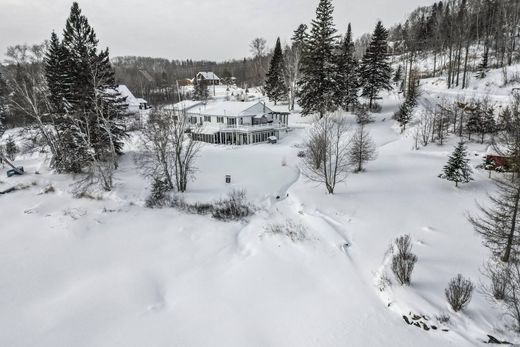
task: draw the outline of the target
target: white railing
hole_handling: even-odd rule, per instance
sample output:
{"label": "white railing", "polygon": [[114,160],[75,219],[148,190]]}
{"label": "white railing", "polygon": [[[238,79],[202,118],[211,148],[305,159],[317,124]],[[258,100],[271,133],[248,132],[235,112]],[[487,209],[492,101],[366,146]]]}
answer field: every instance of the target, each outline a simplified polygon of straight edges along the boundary
{"label": "white railing", "polygon": [[250,125],[230,124],[232,125],[224,124],[220,124],[220,130],[241,130],[248,131],[252,130],[271,129],[283,129],[287,127],[287,125],[283,123],[275,122],[271,123],[261,124]]}

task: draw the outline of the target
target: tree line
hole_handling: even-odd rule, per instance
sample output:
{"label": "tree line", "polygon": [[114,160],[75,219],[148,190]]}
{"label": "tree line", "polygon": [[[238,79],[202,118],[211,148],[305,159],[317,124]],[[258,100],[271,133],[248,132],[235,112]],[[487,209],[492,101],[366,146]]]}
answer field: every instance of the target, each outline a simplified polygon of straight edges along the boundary
{"label": "tree line", "polygon": [[[517,62],[520,57],[518,51],[520,12],[520,3],[516,0],[449,0],[435,3],[431,6],[421,7],[412,12],[404,22],[393,27],[389,31],[389,36],[392,43],[392,54],[401,55],[405,76],[404,80],[409,82],[413,78],[414,66],[418,58],[425,54],[433,54],[433,70],[430,74],[434,77],[446,73],[448,88],[459,87],[466,88],[469,77],[470,71],[477,71],[476,76],[480,78],[484,77],[487,70],[494,67],[503,67]],[[471,64],[476,59],[477,63]]]}

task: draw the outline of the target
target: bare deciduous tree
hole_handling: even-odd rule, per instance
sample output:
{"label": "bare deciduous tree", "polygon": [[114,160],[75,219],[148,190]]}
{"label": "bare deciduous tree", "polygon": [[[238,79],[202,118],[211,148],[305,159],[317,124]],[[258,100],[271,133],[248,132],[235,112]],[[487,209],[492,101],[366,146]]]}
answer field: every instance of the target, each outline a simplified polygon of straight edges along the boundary
{"label": "bare deciduous tree", "polygon": [[337,183],[345,181],[347,176],[349,165],[349,151],[351,140],[351,136],[350,127],[346,120],[346,118],[338,114],[332,114],[316,121],[310,130],[309,139],[306,144],[306,155],[303,159],[303,174],[309,179],[316,182],[324,184],[329,194],[333,194]]}
{"label": "bare deciduous tree", "polygon": [[475,230],[483,236],[485,240],[485,245],[491,249],[496,254],[500,254],[502,261],[509,262],[514,248],[520,246],[520,237],[518,234],[518,224],[520,201],[520,182],[517,178],[510,182],[503,180],[495,180],[498,190],[498,194],[489,196],[492,206],[488,207],[479,206],[481,216],[470,216],[469,219]]}
{"label": "bare deciduous tree", "polygon": [[361,124],[358,128],[354,134],[349,152],[349,161],[351,165],[355,167],[354,172],[359,172],[364,171],[363,164],[368,161],[376,159],[377,156],[375,144],[369,134],[365,129],[365,125]]}
{"label": "bare deciduous tree", "polygon": [[165,181],[170,189],[176,188],[180,192],[185,192],[189,181],[196,171],[194,163],[202,143],[195,140],[200,130],[198,126],[190,123],[190,118],[184,111],[168,111],[162,110],[152,114],[147,125],[142,133],[142,140],[143,152],[136,157],[136,159],[142,168],[144,175],[153,179],[160,179]]}

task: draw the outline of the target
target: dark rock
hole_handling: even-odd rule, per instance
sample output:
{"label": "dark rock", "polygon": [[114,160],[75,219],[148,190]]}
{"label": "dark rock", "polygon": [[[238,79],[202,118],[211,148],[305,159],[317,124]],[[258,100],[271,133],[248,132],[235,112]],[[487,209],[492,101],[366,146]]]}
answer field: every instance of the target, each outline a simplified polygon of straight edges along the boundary
{"label": "dark rock", "polygon": [[407,316],[404,315],[402,316],[406,323],[410,325],[411,324],[412,324],[409,320]]}
{"label": "dark rock", "polygon": [[428,331],[431,329],[424,323],[422,323],[423,328],[424,330]]}
{"label": "dark rock", "polygon": [[487,335],[489,340],[488,341],[487,343],[490,344],[503,344],[512,345],[512,343],[505,341],[498,340],[498,339],[491,335]]}
{"label": "dark rock", "polygon": [[420,327],[420,326],[419,322],[415,322],[412,324],[418,327]]}
{"label": "dark rock", "polygon": [[437,327],[434,325],[433,325],[431,327],[433,330],[437,330]]}

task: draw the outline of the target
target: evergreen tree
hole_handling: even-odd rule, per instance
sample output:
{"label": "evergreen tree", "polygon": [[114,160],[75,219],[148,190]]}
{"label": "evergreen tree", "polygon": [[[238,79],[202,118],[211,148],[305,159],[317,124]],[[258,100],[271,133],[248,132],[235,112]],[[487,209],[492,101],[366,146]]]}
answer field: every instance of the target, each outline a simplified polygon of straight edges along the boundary
{"label": "evergreen tree", "polygon": [[278,37],[275,47],[273,56],[270,63],[270,67],[268,72],[266,76],[266,81],[265,88],[267,96],[270,100],[274,101],[275,105],[279,101],[284,99],[287,93],[287,89],[284,78],[284,59],[280,39]]}
{"label": "evergreen tree", "polygon": [[100,160],[104,160],[113,153],[121,153],[126,132],[121,120],[125,107],[125,99],[118,93],[114,71],[110,63],[108,48],[98,52],[97,48],[98,42],[96,35],[88,20],[81,12],[78,3],[74,2],[63,33],[62,45],[64,50],[65,62],[62,67],[64,71],[59,79],[63,88],[66,112],[74,117],[75,124],[83,128],[81,132],[88,132],[88,139],[84,141],[86,145],[91,146],[95,157]]}
{"label": "evergreen tree", "polygon": [[336,88],[335,83],[336,66],[334,52],[336,48],[336,30],[334,27],[332,15],[333,11],[333,6],[331,0],[320,0],[319,4],[316,11],[316,18],[312,22],[310,35],[306,41],[303,53],[301,70],[302,76],[299,82],[300,91],[299,89],[300,104],[304,115],[308,115],[314,113],[318,113],[321,119],[328,112],[336,111],[337,107],[334,97]]}
{"label": "evergreen tree", "polygon": [[361,95],[369,99],[369,106],[372,110],[374,100],[376,99],[380,91],[385,90],[391,90],[392,88],[390,84],[391,74],[391,68],[388,59],[388,45],[387,43],[388,33],[382,24],[380,20],[376,26],[369,45],[364,55],[360,65],[360,76],[363,89]]}
{"label": "evergreen tree", "polygon": [[8,109],[8,103],[9,91],[7,87],[7,84],[3,77],[2,73],[0,71],[0,138],[1,138],[6,129],[6,121]]}
{"label": "evergreen tree", "polygon": [[307,37],[308,39],[307,28],[308,28],[306,24],[300,24],[297,29],[293,32],[293,35],[291,39],[293,47],[296,47],[301,50],[304,48]]}
{"label": "evergreen tree", "polygon": [[395,84],[399,83],[402,79],[403,70],[402,65],[398,65],[398,66],[394,74],[393,81]]}
{"label": "evergreen tree", "polygon": [[65,113],[65,106],[66,90],[70,84],[70,75],[66,75],[67,67],[64,65],[67,64],[68,53],[59,40],[59,39],[55,32],[52,32],[50,41],[49,42],[49,46],[44,59],[44,71],[48,89],[50,94],[49,98],[53,111],[57,113]]}
{"label": "evergreen tree", "polygon": [[346,37],[342,40],[337,57],[336,65],[337,69],[336,74],[336,90],[335,99],[337,102],[337,106],[343,108],[348,111],[353,109],[358,103],[358,99],[359,79],[357,73],[357,62],[354,57],[355,49],[352,37],[351,26],[349,22]]}
{"label": "evergreen tree", "polygon": [[486,75],[488,71],[488,53],[487,49],[484,49],[484,51],[481,62],[480,63],[477,68],[477,73],[475,77],[481,79],[485,78]]}
{"label": "evergreen tree", "polygon": [[413,111],[417,104],[417,99],[419,95],[419,91],[415,81],[411,82],[405,101],[401,104],[399,109],[394,116],[394,119],[398,121],[401,128],[401,132],[404,132],[406,129],[406,127],[413,118]]}
{"label": "evergreen tree", "polygon": [[209,87],[207,81],[204,79],[197,80],[195,77],[194,82],[193,100],[203,101],[206,102],[209,98]]}
{"label": "evergreen tree", "polygon": [[460,141],[452,154],[448,159],[448,163],[444,166],[443,171],[439,176],[439,177],[455,183],[455,185],[457,188],[459,183],[469,183],[472,179],[472,170],[469,165],[469,161],[465,145],[463,141]]}

